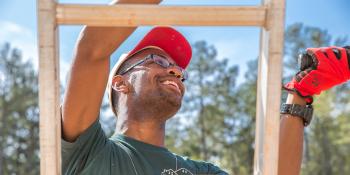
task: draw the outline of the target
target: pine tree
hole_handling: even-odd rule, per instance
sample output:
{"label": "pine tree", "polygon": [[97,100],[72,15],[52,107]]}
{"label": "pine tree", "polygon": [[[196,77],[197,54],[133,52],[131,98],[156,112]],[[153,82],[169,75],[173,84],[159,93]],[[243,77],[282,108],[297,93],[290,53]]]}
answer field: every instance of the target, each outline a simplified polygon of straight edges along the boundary
{"label": "pine tree", "polygon": [[39,174],[39,147],[38,104],[38,89],[37,74],[33,68],[32,64],[28,61],[24,62],[22,58],[21,53],[18,49],[12,49],[7,42],[0,50],[0,134],[0,174],[23,174],[34,175]]}

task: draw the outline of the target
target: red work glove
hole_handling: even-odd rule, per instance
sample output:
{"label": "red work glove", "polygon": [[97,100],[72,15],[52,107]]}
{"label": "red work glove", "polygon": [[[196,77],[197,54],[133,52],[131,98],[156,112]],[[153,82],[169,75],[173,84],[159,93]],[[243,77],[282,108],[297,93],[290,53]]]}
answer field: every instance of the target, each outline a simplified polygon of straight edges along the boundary
{"label": "red work glove", "polygon": [[337,47],[331,46],[333,47],[311,48],[307,48],[306,53],[300,54],[299,59],[300,71],[294,76],[291,82],[287,83],[283,88],[287,90],[296,92],[305,99],[307,103],[311,104],[313,100],[312,96],[316,94],[318,95],[323,91],[329,89],[334,86],[345,82],[350,79],[350,46],[342,47]]}

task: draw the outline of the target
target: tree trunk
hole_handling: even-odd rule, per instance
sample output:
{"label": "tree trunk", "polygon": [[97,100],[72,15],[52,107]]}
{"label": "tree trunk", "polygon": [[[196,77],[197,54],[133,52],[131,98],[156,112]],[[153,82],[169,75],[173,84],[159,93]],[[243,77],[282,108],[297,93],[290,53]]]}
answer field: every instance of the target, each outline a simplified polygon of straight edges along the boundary
{"label": "tree trunk", "polygon": [[4,145],[6,141],[5,139],[6,137],[5,128],[4,123],[5,125],[5,109],[6,111],[5,99],[2,95],[1,97],[0,105],[1,103],[0,110],[0,175],[4,174],[4,155],[3,151],[5,147]]}
{"label": "tree trunk", "polygon": [[332,170],[331,159],[332,155],[331,155],[329,142],[328,133],[327,135],[328,128],[321,126],[322,138],[322,142],[321,146],[323,151],[324,158],[323,171],[325,175],[331,175],[333,171]]}
{"label": "tree trunk", "polygon": [[310,160],[310,155],[309,146],[309,142],[308,133],[306,132],[304,132],[304,136],[305,148],[305,161],[304,161],[306,165]]}
{"label": "tree trunk", "polygon": [[204,110],[204,105],[203,107],[201,103],[201,107],[199,115],[200,119],[199,117],[200,131],[201,129],[200,137],[202,148],[201,146],[202,150],[201,149],[202,158],[203,160],[208,161],[209,157],[208,159],[208,152],[206,140],[206,129],[205,122],[203,118]]}
{"label": "tree trunk", "polygon": [[[204,104],[204,100],[202,96],[200,96],[200,104],[199,121],[200,128],[201,134],[200,132],[200,137],[202,148],[201,152],[202,158],[204,161],[208,161],[209,157],[208,153],[206,137],[207,137],[206,132],[207,129],[206,128],[204,116],[204,110],[205,106]],[[201,91],[203,90],[205,86],[203,80],[203,72],[205,72],[200,66],[199,69],[202,73],[199,74],[199,86]]]}
{"label": "tree trunk", "polygon": [[3,149],[0,141],[0,175],[4,174],[3,173]]}

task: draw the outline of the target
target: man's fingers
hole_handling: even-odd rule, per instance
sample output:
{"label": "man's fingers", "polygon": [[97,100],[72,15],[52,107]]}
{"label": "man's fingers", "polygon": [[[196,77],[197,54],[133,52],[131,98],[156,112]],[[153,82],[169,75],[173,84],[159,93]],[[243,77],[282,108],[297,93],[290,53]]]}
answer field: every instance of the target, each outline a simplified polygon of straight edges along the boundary
{"label": "man's fingers", "polygon": [[300,71],[303,71],[310,68],[316,69],[317,67],[317,63],[318,63],[317,59],[313,58],[312,54],[305,52],[303,52],[303,53],[299,55],[298,62]]}
{"label": "man's fingers", "polygon": [[338,60],[342,59],[341,58],[341,54],[340,50],[336,48],[332,48],[332,50]]}
{"label": "man's fingers", "polygon": [[305,69],[306,70],[300,71],[300,72],[296,74],[295,78],[297,82],[299,82],[309,73],[313,70],[310,66],[309,68]]}

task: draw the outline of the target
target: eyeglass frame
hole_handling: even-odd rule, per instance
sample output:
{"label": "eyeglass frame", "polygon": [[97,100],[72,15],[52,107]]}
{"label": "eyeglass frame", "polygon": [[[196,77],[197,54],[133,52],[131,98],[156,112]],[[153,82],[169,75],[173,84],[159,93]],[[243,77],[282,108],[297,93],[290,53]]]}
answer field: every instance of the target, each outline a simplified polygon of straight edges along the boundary
{"label": "eyeglass frame", "polygon": [[[133,64],[129,67],[121,72],[119,75],[123,75],[125,74],[132,69],[137,66],[140,65],[146,61],[150,59],[155,63],[158,65],[159,65],[164,68],[168,68],[172,66],[177,67],[181,72],[181,79],[179,79],[183,82],[188,79],[188,76],[187,71],[177,65],[170,62],[165,56],[157,54],[149,54],[149,55]],[[166,67],[163,67],[165,66],[158,63],[154,60],[154,55],[158,56],[167,61],[170,64]]]}

